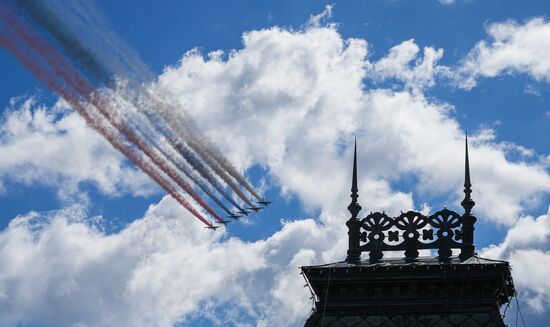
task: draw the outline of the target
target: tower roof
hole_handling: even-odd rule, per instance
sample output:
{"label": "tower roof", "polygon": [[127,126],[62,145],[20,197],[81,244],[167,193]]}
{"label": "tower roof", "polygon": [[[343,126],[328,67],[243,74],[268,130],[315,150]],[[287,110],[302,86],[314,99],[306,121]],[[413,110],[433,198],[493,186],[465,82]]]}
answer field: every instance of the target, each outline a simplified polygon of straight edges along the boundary
{"label": "tower roof", "polygon": [[[351,195],[352,200],[348,207],[351,216],[347,222],[349,247],[345,261],[321,265],[300,267],[315,302],[315,307],[305,325],[309,327],[384,326],[419,326],[423,327],[444,326],[505,326],[499,312],[500,306],[509,302],[515,291],[508,262],[481,258],[476,254],[473,240],[476,217],[470,213],[475,204],[471,197],[471,182],[468,147],[466,138],[464,188],[465,198],[461,203],[465,212],[461,214],[446,208],[427,215],[416,211],[408,211],[395,217],[390,217],[384,212],[372,212],[364,217],[358,217],[361,207],[358,202],[357,147],[355,142],[354,149]],[[383,258],[386,251],[404,251],[403,256]],[[420,250],[437,250],[437,256],[419,256]],[[361,252],[368,252],[370,259],[361,261]],[[453,250],[460,250],[460,255],[453,255]]]}
{"label": "tower roof", "polygon": [[461,250],[460,258],[464,260],[472,256],[475,252],[473,232],[476,218],[470,213],[475,204],[471,197],[471,183],[467,134],[465,140],[465,165],[464,188],[465,197],[461,204],[465,212],[461,214],[446,208],[427,215],[417,211],[410,210],[392,218],[384,212],[372,212],[361,219],[357,217],[361,208],[358,202],[359,192],[357,184],[357,144],[355,140],[354,147],[351,196],[352,200],[348,207],[352,217],[346,223],[349,229],[349,244],[347,262],[359,262],[361,252],[368,252],[371,263],[382,259],[385,251],[404,251],[405,258],[410,261],[416,260],[419,255],[419,250],[437,250],[440,260],[446,260],[451,257],[453,249]]}

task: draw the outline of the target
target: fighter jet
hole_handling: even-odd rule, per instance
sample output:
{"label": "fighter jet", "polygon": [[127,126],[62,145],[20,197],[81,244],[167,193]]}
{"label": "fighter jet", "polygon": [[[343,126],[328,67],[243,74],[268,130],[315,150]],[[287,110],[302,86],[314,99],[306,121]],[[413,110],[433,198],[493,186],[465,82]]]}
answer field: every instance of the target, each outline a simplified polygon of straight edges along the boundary
{"label": "fighter jet", "polygon": [[268,200],[263,199],[260,201],[258,201],[256,202],[264,207],[266,207],[272,203],[272,201],[268,201]]}
{"label": "fighter jet", "polygon": [[251,211],[250,212],[254,211],[252,212],[259,212],[262,208],[263,207],[258,207],[252,206],[248,208],[245,209],[248,210],[253,210]]}
{"label": "fighter jet", "polygon": [[228,218],[234,219],[235,220],[239,220],[242,216],[235,213],[230,213],[228,216]]}
{"label": "fighter jet", "polygon": [[220,227],[219,225],[217,226],[211,225],[204,228],[210,229],[215,231],[216,230]]}
{"label": "fighter jet", "polygon": [[238,210],[241,215],[246,216],[250,215],[252,212],[247,209],[238,208],[240,209]]}

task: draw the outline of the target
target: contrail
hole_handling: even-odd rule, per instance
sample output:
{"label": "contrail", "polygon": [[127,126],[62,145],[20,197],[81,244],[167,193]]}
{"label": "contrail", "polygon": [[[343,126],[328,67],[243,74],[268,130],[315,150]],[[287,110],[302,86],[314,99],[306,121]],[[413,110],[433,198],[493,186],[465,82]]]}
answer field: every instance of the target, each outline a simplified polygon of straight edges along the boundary
{"label": "contrail", "polygon": [[[65,0],[62,6],[58,6],[52,11],[57,12],[65,7],[70,10],[74,19],[70,20],[70,25],[75,24],[83,27],[83,31],[93,32],[98,38],[97,43],[102,44],[104,49],[113,49],[112,54],[119,59],[114,62],[119,64],[122,63],[124,67],[118,66],[117,75],[124,75],[129,71],[133,72],[132,79],[137,79],[139,83],[147,83],[155,79],[156,77],[135,51],[121,39],[112,32],[103,16],[94,5],[92,1]],[[71,15],[64,15],[65,18]]]}
{"label": "contrail", "polygon": [[[94,53],[66,29],[65,25],[47,8],[38,2],[21,0],[16,0],[36,21],[52,34],[70,55],[80,61],[87,70],[103,83],[107,83],[111,76],[102,64],[98,62]],[[252,206],[245,195],[232,183],[225,172],[229,174],[259,201],[263,200],[245,179],[207,138],[200,134],[194,125],[181,115],[175,119],[166,116],[166,110],[158,108],[163,119],[168,123],[173,122],[170,127],[174,128],[175,121],[187,121],[183,126],[190,131],[186,136],[179,133],[181,137],[187,136],[186,141],[200,154],[202,158],[231,188],[246,204]],[[136,56],[131,56],[118,45],[111,41],[113,37],[107,37],[101,33],[105,29],[98,25],[102,18],[94,12],[93,6],[87,5],[85,10],[77,8],[79,3],[71,1],[73,12],[83,16],[91,30],[95,31],[104,42],[109,42],[112,47],[117,49],[119,53],[125,54],[123,62],[127,63],[139,72],[134,71],[132,75],[137,76],[144,74],[150,77],[150,73]],[[212,183],[211,179],[201,173],[201,175]],[[224,172],[217,168],[221,167],[226,171]],[[213,164],[214,159],[218,164]],[[119,67],[124,65],[119,63]],[[60,10],[63,8],[55,8]]]}
{"label": "contrail", "polygon": [[[211,186],[241,212],[246,213],[214,175],[211,170],[226,183],[240,199],[256,211],[260,208],[254,206],[233,180],[238,182],[259,201],[263,200],[212,143],[199,132],[190,119],[134,80],[131,76],[143,82],[149,82],[153,76],[140,58],[123,46],[109,31],[101,26],[101,20],[97,13],[91,5],[77,1],[70,1],[61,6],[54,2],[15,0],[8,2],[16,4],[36,24],[41,27],[49,40],[53,40],[63,53],[59,53],[42,39],[37,44],[27,40],[27,46],[34,47],[37,53],[48,60],[50,67],[59,75],[61,69],[63,79],[74,88],[73,92],[79,95],[89,103],[115,127],[127,140],[131,142],[158,168],[187,193],[213,217],[220,222],[225,223],[200,197],[181,175],[183,174],[195,184],[223,210],[233,216],[230,211],[212,190]],[[111,106],[103,94],[91,84],[95,82],[109,90],[115,87],[117,74],[128,82],[128,91],[118,94],[134,106],[138,111],[131,119]],[[92,31],[100,38],[95,49],[90,42],[75,34],[76,25],[87,27],[82,30],[88,33]],[[48,56],[51,50],[62,59],[64,54],[72,62],[62,67]],[[157,132],[150,135],[144,127]],[[67,21],[73,24],[68,30]],[[20,32],[15,24],[14,31]],[[9,1],[0,0],[3,5]],[[87,74],[82,76],[80,69]],[[98,51],[106,47],[107,51]],[[95,42],[99,39],[91,37]],[[192,171],[196,171],[203,179]],[[75,63],[78,68],[71,66]],[[19,24],[27,26],[25,22]],[[141,119],[142,115],[148,119]],[[26,34],[22,33],[23,40]]]}
{"label": "contrail", "polygon": [[121,121],[121,117],[116,112],[109,110],[109,106],[105,99],[100,96],[96,96],[93,93],[90,99],[91,103],[98,108],[101,113],[129,140],[133,143],[144,153],[150,158],[153,163],[154,163],[183,189],[198,203],[217,220],[221,222],[223,221],[203,200],[181,176],[178,172],[174,169],[164,160],[162,160],[161,155],[156,149],[152,148],[132,129],[126,124]]}
{"label": "contrail", "polygon": [[[193,172],[193,168],[189,166],[189,159],[183,160],[187,155],[183,157],[179,154],[184,152],[182,151],[178,152],[172,147],[174,143],[182,147],[185,146],[176,140],[169,139],[164,135],[161,136],[163,140],[157,141],[152,140],[152,136],[148,136],[145,132],[145,136],[151,144],[152,143],[157,144],[161,153],[175,166],[180,170],[198,186],[202,189],[201,190],[222,208],[227,214],[232,215],[234,214],[225,205],[214,193],[211,188],[205,183],[203,179]],[[143,126],[148,126],[148,129],[154,129],[149,121],[144,121],[140,115],[132,115],[129,120],[136,121],[140,121]],[[112,96],[115,97],[121,93],[117,92]],[[193,158],[194,154],[190,153],[189,156]],[[166,142],[170,143],[172,146],[167,145]],[[129,106],[131,104],[125,104],[125,106]],[[125,100],[129,100],[123,97],[121,97]],[[115,102],[114,98],[111,102]]]}
{"label": "contrail", "polygon": [[[161,169],[196,201],[200,205],[217,220],[221,222],[223,221],[203,200],[184,179],[180,176],[178,172],[169,165],[161,156],[156,149],[150,147],[139,134],[123,121],[119,114],[110,107],[108,103],[85,79],[81,77],[79,82],[74,84],[81,95],[88,96],[88,100],[110,121],[113,126],[119,130],[127,139],[133,143],[144,153],[149,157],[151,161]],[[30,45],[37,44],[36,50],[46,59],[51,54],[57,50],[51,48],[45,51],[44,47],[50,47],[47,43],[29,39],[27,41]],[[80,74],[75,68],[70,76],[79,76]],[[52,66],[60,64],[58,62],[49,62]],[[25,38],[25,32],[20,35]]]}
{"label": "contrail", "polygon": [[107,71],[103,69],[104,65],[96,59],[97,55],[93,53],[90,49],[84,46],[71,32],[67,31],[66,24],[60,21],[56,15],[52,13],[41,1],[35,1],[13,0],[15,4],[24,10],[34,22],[41,26],[53,36],[54,36],[62,47],[64,51],[66,51],[70,58],[77,58],[85,70],[87,70],[96,81],[100,83],[104,83],[108,82],[111,76]]}
{"label": "contrail", "polygon": [[[111,72],[116,72],[120,74],[132,72],[132,78],[140,78],[140,81],[152,80],[154,76],[136,54],[132,53],[128,47],[121,46],[124,42],[111,33],[106,33],[109,31],[101,16],[90,2],[68,1],[13,0],[15,4],[25,11],[32,19],[57,39],[60,44],[71,58],[76,58],[85,66],[89,68],[89,72],[101,83],[108,82],[112,75]],[[79,27],[78,31],[88,36],[85,43],[82,42],[82,37],[76,36],[75,31]],[[94,33],[100,38],[93,37]]]}
{"label": "contrail", "polygon": [[[164,102],[154,97],[152,93],[143,87],[132,83],[132,86],[138,89],[138,94],[143,96],[144,100],[136,100],[126,92],[121,92],[124,98],[132,103],[141,112],[161,135],[164,135],[164,139],[204,178],[221,194],[234,206],[240,211],[244,211],[225,190],[224,186],[220,184],[216,178],[211,174],[209,168],[222,175],[222,178],[244,202],[252,206],[247,198],[224,171],[219,169],[218,165],[207,157],[205,161],[206,165],[202,162],[203,157],[199,157],[201,153],[195,150],[200,148],[192,146],[189,142],[185,143],[180,141],[180,138],[186,141],[193,141],[184,130],[174,123],[175,118],[168,111],[161,109],[165,106]],[[157,122],[155,125],[150,122]]]}
{"label": "contrail", "polygon": [[[96,55],[66,28],[64,24],[53,14],[46,8],[39,3],[19,0],[17,2],[33,19],[53,36],[70,56],[77,59],[82,67],[91,74],[99,83],[109,84],[112,75],[109,71],[109,69],[96,59]],[[192,166],[196,170],[215,187],[217,191],[221,194],[238,209],[244,211],[240,207],[209,172],[199,159],[191,152],[180,143],[175,143],[173,138],[167,137],[169,142]],[[162,134],[169,135],[168,127],[163,128],[158,124],[162,121],[155,114],[146,108],[144,112],[151,122],[156,122],[156,124],[151,124]],[[250,206],[252,205],[247,198],[230,180],[224,173],[218,170],[216,173],[222,177],[235,192],[242,199]],[[126,99],[131,101],[139,109],[143,109],[140,105],[126,97]],[[163,121],[171,121],[164,114]],[[220,201],[209,195],[218,205]]]}
{"label": "contrail", "polygon": [[[38,37],[29,31],[24,22],[20,21],[1,1],[0,13],[4,19],[15,32],[9,33],[5,29],[2,33],[1,43],[15,56],[38,78],[73,105],[90,126],[102,134],[114,147],[125,155],[178,201],[183,206],[209,227],[214,227],[199,213],[173,188],[169,182],[165,180],[157,170],[146,161],[142,160],[135,150],[118,140],[116,135],[88,113],[79,100],[78,94],[87,97],[87,93],[90,89],[89,85],[72,66],[52,48]],[[153,151],[146,146],[128,127],[118,121],[116,116],[111,114],[110,123],[125,135],[128,140],[132,141],[159,167],[178,183],[185,190],[195,192],[185,183],[181,183],[181,179],[174,175],[172,170],[164,163],[160,161]],[[110,114],[102,100],[98,95],[88,98],[103,115]],[[39,61],[30,54],[33,49],[50,64],[51,72],[39,65]],[[16,45],[16,33],[29,47],[22,49]],[[194,199],[202,205],[205,203],[196,195]],[[47,75],[53,73],[56,78]],[[67,81],[64,85],[60,79]],[[4,29],[9,27],[4,25]]]}
{"label": "contrail", "polygon": [[[177,121],[188,121],[184,126],[192,127],[188,119],[180,114],[178,118],[172,113],[177,112],[177,109],[169,106],[163,101],[157,98],[156,97],[154,107],[157,108],[158,112],[176,133],[186,141],[189,146],[200,155],[203,160],[209,165],[218,176],[223,179],[237,195],[248,205],[252,207],[253,205],[245,194],[241,191],[228,174],[224,171],[224,167],[209,154],[205,146],[199,141],[197,137],[188,132],[182,125],[177,123]],[[190,127],[188,130],[192,130]]]}
{"label": "contrail", "polygon": [[145,114],[152,120],[156,121],[160,119],[156,115],[160,114],[162,118],[172,129],[169,129],[163,133],[171,133],[173,129],[178,136],[185,140],[191,149],[186,146],[181,142],[176,141],[175,138],[168,138],[172,145],[181,155],[185,157],[188,162],[206,179],[234,206],[241,211],[245,211],[232,199],[230,195],[225,192],[224,188],[201,162],[201,160],[190,150],[194,150],[218,176],[220,176],[243,201],[250,206],[252,205],[246,196],[222,169],[209,157],[204,155],[205,153],[202,148],[197,144],[194,141],[188,133],[175,123],[176,117],[172,116],[165,108],[165,104],[158,99],[154,98],[150,91],[144,90],[143,94],[147,96],[150,102],[154,102],[150,105],[158,110],[153,112],[149,110],[145,110]]}
{"label": "contrail", "polygon": [[[187,124],[188,129],[195,132],[191,134],[197,141],[197,144],[203,147],[205,152],[216,160],[220,166],[224,167],[224,169],[254,196],[260,202],[262,199],[255,191],[252,187],[246,180],[221,153],[212,142],[205,137],[201,137],[197,130],[195,126],[188,126],[191,124]],[[196,139],[201,138],[200,142]]]}
{"label": "contrail", "polygon": [[70,90],[54,78],[37,63],[36,58],[32,58],[28,49],[19,49],[15,43],[16,38],[12,35],[7,34],[3,30],[0,34],[0,44],[11,52],[36,77],[73,106],[81,115],[85,120],[89,126],[105,137],[106,140],[116,149],[122,153],[168,193],[186,209],[197,218],[209,227],[213,229],[213,225],[208,221],[198,212],[191,205],[167,180],[162,177],[161,172],[147,162],[142,160],[138,154],[131,148],[125,144],[119,141],[118,136],[112,131],[93,118],[79,101],[77,96],[70,94]]}

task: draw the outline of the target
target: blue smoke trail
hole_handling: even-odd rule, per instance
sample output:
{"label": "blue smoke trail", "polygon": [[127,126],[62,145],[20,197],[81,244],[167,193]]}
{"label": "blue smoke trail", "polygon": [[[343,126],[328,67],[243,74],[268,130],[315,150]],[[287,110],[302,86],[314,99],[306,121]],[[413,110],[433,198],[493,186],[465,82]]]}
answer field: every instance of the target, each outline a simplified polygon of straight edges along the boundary
{"label": "blue smoke trail", "polygon": [[[51,12],[52,6],[57,10],[64,10],[52,2],[41,3],[40,1],[14,0],[18,5],[24,9],[31,18],[45,29],[59,44],[68,55],[79,62],[81,68],[89,73],[98,84],[107,86],[112,85],[113,71],[134,71],[137,67],[144,76],[150,75],[147,69],[141,67],[139,58],[123,53],[127,60],[107,60],[104,55],[103,61],[99,52],[83,44],[81,40],[68,30],[65,23],[60,21],[57,15]],[[237,208],[243,211],[240,207],[210,173],[201,160],[190,150],[178,142],[174,142],[175,138],[169,136],[173,134],[171,127],[175,128],[172,117],[168,116],[166,110],[159,109],[162,118],[158,116],[159,112],[152,110],[150,106],[138,106],[136,101],[132,101],[149,120],[159,133],[165,135],[167,140],[203,178],[207,179],[214,187],[221,194]],[[223,167],[227,171],[255,196],[259,199],[256,193],[219,152],[203,145],[197,137],[177,128],[178,134],[186,140],[193,150],[197,152],[211,167],[233,190],[242,200],[250,206],[252,205],[247,198],[219,167]],[[74,13],[78,13],[88,25],[93,24],[100,20],[93,10],[82,11],[82,6],[87,7],[79,2],[71,1],[69,7]],[[76,21],[71,15],[67,15],[71,21]],[[143,87],[134,84],[134,88],[139,89]],[[96,33],[105,29],[95,28]],[[130,67],[123,63],[131,62]],[[170,123],[170,127],[166,125],[166,121]],[[105,35],[99,37],[105,40]],[[141,94],[148,94],[148,92],[141,92]],[[117,49],[121,48],[115,43]],[[215,158],[216,164],[211,157]],[[126,69],[120,67],[127,66]]]}

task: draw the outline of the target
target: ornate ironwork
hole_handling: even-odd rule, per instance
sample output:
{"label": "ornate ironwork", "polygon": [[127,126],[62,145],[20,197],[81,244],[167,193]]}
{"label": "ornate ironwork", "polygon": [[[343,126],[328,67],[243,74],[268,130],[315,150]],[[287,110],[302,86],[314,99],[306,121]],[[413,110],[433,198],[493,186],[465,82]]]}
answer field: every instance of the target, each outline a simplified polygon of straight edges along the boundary
{"label": "ornate ironwork", "polygon": [[464,199],[461,204],[465,210],[463,216],[446,208],[427,216],[415,211],[409,211],[396,217],[390,217],[383,212],[372,212],[360,220],[357,217],[361,207],[357,201],[358,196],[357,179],[357,164],[356,145],[354,149],[354,155],[351,202],[348,209],[353,216],[347,221],[349,240],[349,246],[346,261],[351,263],[358,262],[362,252],[369,252],[371,263],[383,259],[383,251],[404,251],[406,260],[415,260],[419,255],[419,250],[437,249],[440,259],[445,260],[452,256],[452,249],[461,249],[460,258],[464,260],[472,256],[475,250],[473,234],[476,217],[472,215],[471,211],[475,204],[471,197],[471,189],[467,135],[466,137]]}
{"label": "ornate ironwork", "polygon": [[405,258],[413,260],[419,256],[418,250],[427,249],[438,249],[438,253],[441,258],[450,258],[453,248],[460,249],[463,244],[459,242],[462,238],[462,217],[457,213],[446,208],[427,217],[420,212],[409,211],[396,217],[390,217],[384,213],[377,212],[371,213],[361,220],[361,231],[360,239],[364,244],[360,245],[360,252],[369,252],[370,261],[380,260],[383,256],[383,251],[404,251]]}

